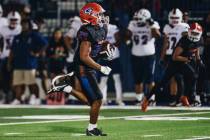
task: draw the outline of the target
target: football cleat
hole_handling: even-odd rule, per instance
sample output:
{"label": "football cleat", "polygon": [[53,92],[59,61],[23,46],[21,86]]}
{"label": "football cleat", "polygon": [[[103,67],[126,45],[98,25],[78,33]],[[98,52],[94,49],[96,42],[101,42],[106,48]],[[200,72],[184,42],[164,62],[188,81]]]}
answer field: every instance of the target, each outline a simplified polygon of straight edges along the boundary
{"label": "football cleat", "polygon": [[107,136],[107,134],[105,134],[102,132],[103,131],[97,128],[93,128],[95,129],[88,131],[90,130],[86,129],[86,135],[89,136]]}
{"label": "football cleat", "polygon": [[70,93],[72,89],[73,88],[69,85],[71,84],[70,79],[73,75],[73,72],[71,72],[71,73],[63,75],[56,76],[56,77],[52,79],[52,83],[50,84],[52,84],[52,88],[48,91],[48,95],[49,94],[56,92],[61,92],[61,91],[63,92]]}
{"label": "football cleat", "polygon": [[72,87],[66,84],[63,85],[62,85],[54,87],[47,92],[49,94],[56,92],[65,92],[65,90],[64,89],[69,86],[70,87]]}
{"label": "football cleat", "polygon": [[147,110],[147,108],[149,104],[149,102],[146,97],[144,97],[142,103],[141,108],[142,112],[146,112]]}
{"label": "football cleat", "polygon": [[180,100],[183,106],[187,106],[188,108],[190,106],[187,96],[182,96],[181,95]]}

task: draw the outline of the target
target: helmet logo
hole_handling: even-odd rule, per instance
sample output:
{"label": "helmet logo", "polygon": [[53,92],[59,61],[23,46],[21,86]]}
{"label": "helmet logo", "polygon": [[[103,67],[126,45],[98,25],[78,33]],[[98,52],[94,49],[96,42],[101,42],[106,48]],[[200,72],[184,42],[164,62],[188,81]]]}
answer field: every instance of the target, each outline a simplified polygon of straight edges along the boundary
{"label": "helmet logo", "polygon": [[92,8],[88,8],[84,10],[85,15],[86,14],[90,14],[89,15],[92,13],[93,9]]}

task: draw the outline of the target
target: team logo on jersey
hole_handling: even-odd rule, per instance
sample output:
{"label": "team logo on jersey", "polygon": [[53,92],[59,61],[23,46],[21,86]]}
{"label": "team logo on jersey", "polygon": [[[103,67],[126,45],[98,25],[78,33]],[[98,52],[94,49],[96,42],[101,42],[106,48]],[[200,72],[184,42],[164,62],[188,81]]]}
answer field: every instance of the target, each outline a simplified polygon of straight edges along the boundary
{"label": "team logo on jersey", "polygon": [[90,14],[89,15],[92,13],[93,9],[92,8],[88,8],[84,10],[85,15],[86,14]]}

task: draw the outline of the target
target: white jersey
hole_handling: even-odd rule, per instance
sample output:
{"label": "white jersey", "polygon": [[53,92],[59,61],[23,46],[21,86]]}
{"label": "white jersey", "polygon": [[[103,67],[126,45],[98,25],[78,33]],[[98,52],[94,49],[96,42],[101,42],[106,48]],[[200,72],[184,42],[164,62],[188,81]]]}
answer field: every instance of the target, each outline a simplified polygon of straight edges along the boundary
{"label": "white jersey", "polygon": [[[74,17],[72,22],[71,23],[69,31],[64,35],[67,36],[73,39],[77,37],[77,33],[80,28],[82,25],[82,23],[79,17]],[[72,61],[73,63],[74,54],[71,52],[69,52],[69,56],[66,60],[66,61],[71,63]]]}
{"label": "white jersey", "polygon": [[132,33],[132,40],[133,44],[132,49],[131,51],[132,55],[137,56],[145,56],[154,55],[155,53],[155,38],[152,37],[151,28],[161,29],[158,23],[156,21],[152,26],[152,27],[146,25],[141,27],[137,25],[136,21],[131,21],[129,24],[128,28]]}
{"label": "white jersey", "polygon": [[[113,44],[116,43],[115,35],[119,30],[117,26],[115,25],[109,24],[108,27],[108,31],[107,35],[106,40],[110,42],[109,43]],[[116,46],[116,50],[115,55],[113,59],[119,58],[120,57],[120,53],[118,48]]]}
{"label": "white jersey", "polygon": [[19,25],[14,29],[13,30],[8,27],[10,26],[2,26],[0,29],[0,33],[3,37],[4,40],[4,44],[2,52],[0,54],[0,59],[1,59],[5,58],[9,56],[10,50],[13,40],[16,35],[20,34],[21,30],[21,26]]}
{"label": "white jersey", "polygon": [[7,18],[1,17],[0,18],[0,28],[3,26],[7,26],[8,25],[8,21]]}
{"label": "white jersey", "polygon": [[164,26],[163,33],[167,35],[168,36],[169,46],[167,50],[166,51],[166,55],[172,55],[173,51],[173,50],[177,44],[180,39],[181,39],[183,31],[184,32],[188,32],[189,26],[187,23],[181,23],[173,27],[171,25],[167,24]]}

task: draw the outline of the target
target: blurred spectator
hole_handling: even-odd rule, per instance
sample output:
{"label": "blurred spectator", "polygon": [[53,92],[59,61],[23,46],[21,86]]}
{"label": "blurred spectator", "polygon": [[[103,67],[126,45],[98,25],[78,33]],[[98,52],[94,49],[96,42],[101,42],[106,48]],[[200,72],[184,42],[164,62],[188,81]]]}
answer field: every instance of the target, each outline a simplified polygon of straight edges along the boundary
{"label": "blurred spectator", "polygon": [[2,25],[3,26],[9,25],[8,24],[8,20],[6,18],[2,17],[3,15],[3,9],[1,5],[0,6],[0,29]]}
{"label": "blurred spectator", "polygon": [[26,19],[30,18],[31,14],[31,9],[29,5],[23,5],[23,8],[21,10],[21,15],[22,19]]}
{"label": "blurred spectator", "polygon": [[11,72],[12,71],[8,69],[7,66],[8,57],[10,52],[11,47],[14,36],[18,35],[21,32],[20,19],[21,21],[20,16],[18,12],[14,11],[9,13],[7,19],[8,17],[8,25],[5,25],[0,28],[0,34],[3,38],[3,46],[1,47],[0,58],[0,70],[1,80],[0,82],[2,86],[2,88],[6,96],[6,103],[8,103],[11,97],[10,92]]}
{"label": "blurred spectator", "polygon": [[[46,52],[45,51],[41,52],[41,53],[38,59],[38,61],[37,74],[36,74],[41,80],[42,89],[43,89],[45,93],[47,93],[49,82],[48,84],[48,79],[47,64]],[[44,20],[41,16],[37,15],[33,20],[33,24],[32,22],[33,27],[32,27],[35,32],[41,33],[44,25],[45,24]]]}
{"label": "blurred spectator", "polygon": [[55,77],[57,75],[62,74],[64,73],[64,69],[66,61],[66,58],[68,55],[67,47],[65,45],[62,32],[61,29],[58,28],[54,30],[53,35],[49,43],[46,54],[49,59],[49,69],[50,77],[51,79]]}
{"label": "blurred spectator", "polygon": [[187,12],[183,12],[183,21],[184,23],[188,23],[189,21],[189,13]]}
{"label": "blurred spectator", "polygon": [[21,23],[22,29],[22,30],[21,34],[15,37],[12,46],[9,59],[8,66],[8,68],[12,66],[14,70],[13,73],[13,83],[12,83],[16,97],[16,99],[11,103],[14,104],[19,104],[23,103],[21,97],[25,90],[25,86],[28,86],[31,94],[34,94],[36,98],[33,103],[31,102],[30,104],[40,104],[39,94],[39,90],[37,85],[36,82],[36,77],[35,77],[37,65],[37,59],[40,54],[41,51],[47,44],[46,40],[42,37],[39,33],[32,31],[32,24],[30,20],[28,19],[23,19]]}

